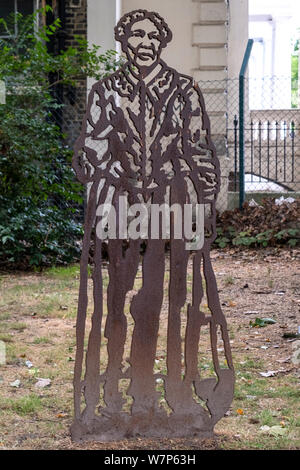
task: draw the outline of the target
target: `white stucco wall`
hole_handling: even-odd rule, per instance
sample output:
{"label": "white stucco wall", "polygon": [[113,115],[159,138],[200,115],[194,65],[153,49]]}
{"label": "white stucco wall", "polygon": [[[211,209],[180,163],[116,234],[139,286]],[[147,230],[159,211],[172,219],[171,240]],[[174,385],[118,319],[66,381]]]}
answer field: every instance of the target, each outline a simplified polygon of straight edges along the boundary
{"label": "white stucco wall", "polygon": [[297,27],[300,27],[300,4],[299,0],[259,0],[249,0],[249,35],[256,40],[249,65],[252,91],[250,95],[250,107],[256,109],[282,109],[291,107],[291,89],[290,85],[291,75],[291,67],[292,39],[295,34]]}
{"label": "white stucco wall", "polygon": [[214,81],[219,80],[214,87],[218,89],[216,96],[209,90],[208,82],[201,82],[201,87],[203,92],[210,117],[212,134],[218,150],[222,171],[222,195],[219,199],[219,209],[226,207],[229,168],[222,143],[226,129],[226,115],[231,109],[232,97],[228,89],[226,78],[238,78],[248,38],[248,0],[230,0],[228,9],[226,0],[88,0],[88,38],[90,42],[101,45],[103,50],[116,48],[113,29],[120,16],[135,9],[144,9],[158,12],[165,20],[173,32],[173,40],[163,52],[162,57],[169,65],[175,68],[180,72],[194,77],[198,81]]}
{"label": "white stucco wall", "polygon": [[199,5],[191,0],[122,0],[122,14],[137,9],[145,9],[159,13],[165,20],[174,34],[172,42],[167,47],[163,53],[162,58],[171,66],[175,68],[182,73],[192,75],[192,69],[196,68],[198,64],[198,51],[192,47],[192,24],[198,19],[198,11]]}
{"label": "white stucco wall", "polygon": [[[213,27],[202,24],[206,21],[221,21],[226,15],[226,4],[220,0],[216,2],[202,0],[88,0],[88,39],[90,43],[101,45],[103,50],[116,48],[113,29],[120,15],[132,10],[141,8],[158,12],[167,22],[174,34],[173,39],[163,54],[163,59],[171,66],[186,74],[196,76],[195,70],[202,66],[211,66],[216,65],[228,67],[228,77],[237,77],[241,64],[248,37],[248,0],[230,0],[229,5],[229,21],[228,36],[226,32],[226,28],[221,24]],[[228,56],[222,48],[217,49],[193,47],[199,42],[209,43],[216,42],[226,43],[228,38]],[[198,77],[205,79],[204,74],[209,75],[206,79],[223,79],[223,71],[214,71],[213,78],[209,72],[202,71],[203,77]],[[218,27],[222,37],[216,38]],[[196,37],[201,33],[201,39]],[[210,32],[214,37],[209,37]]]}
{"label": "white stucco wall", "polygon": [[[87,17],[88,31],[87,37],[90,44],[100,45],[102,53],[109,49],[116,49],[116,44],[114,38],[114,28],[119,14],[118,10],[119,6],[119,1],[111,0],[89,0],[88,3]],[[92,80],[88,80],[88,88],[90,88],[92,84]]]}
{"label": "white stucco wall", "polygon": [[247,44],[248,38],[248,0],[231,0],[229,4],[229,12],[228,43],[228,78],[236,78],[239,76],[240,70]]}
{"label": "white stucco wall", "polygon": [[293,5],[287,0],[284,5],[275,0],[262,2],[250,0],[249,35],[255,39],[261,39],[261,44],[257,44],[252,54],[252,61],[250,65],[251,75],[258,77],[261,75],[268,76],[283,76],[290,77],[291,73],[291,39],[293,32]]}

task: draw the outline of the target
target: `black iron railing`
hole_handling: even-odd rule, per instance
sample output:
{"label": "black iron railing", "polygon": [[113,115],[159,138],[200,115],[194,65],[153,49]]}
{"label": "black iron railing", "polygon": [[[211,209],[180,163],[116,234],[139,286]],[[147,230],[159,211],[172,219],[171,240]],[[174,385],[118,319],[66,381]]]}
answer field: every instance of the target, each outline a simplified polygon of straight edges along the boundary
{"label": "black iron railing", "polygon": [[[300,190],[300,168],[296,160],[300,160],[300,127],[296,127],[296,124],[294,120],[267,119],[263,117],[266,113],[270,115],[271,111],[253,111],[251,114],[251,119],[244,128],[245,141],[244,142],[244,162],[245,172],[248,176],[248,182],[257,184],[257,190],[261,190],[259,183],[275,183],[287,189],[294,191]],[[238,137],[239,122],[236,115],[233,121],[233,127],[229,133],[228,149],[229,157],[232,155],[234,161],[233,178],[233,190],[238,191],[240,176],[238,172],[238,150],[239,146]],[[284,111],[274,111],[274,117],[277,118],[279,113],[284,113]],[[230,141],[230,134],[234,140]]]}

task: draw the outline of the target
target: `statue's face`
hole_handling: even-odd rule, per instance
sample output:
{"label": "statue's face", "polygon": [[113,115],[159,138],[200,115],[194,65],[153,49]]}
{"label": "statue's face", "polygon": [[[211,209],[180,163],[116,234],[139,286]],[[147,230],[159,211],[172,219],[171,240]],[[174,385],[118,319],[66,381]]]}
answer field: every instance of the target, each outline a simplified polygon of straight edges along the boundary
{"label": "statue's face", "polygon": [[126,52],[130,60],[138,67],[149,67],[158,61],[161,51],[161,46],[162,38],[158,29],[149,19],[145,19],[132,24],[131,33],[128,39]]}

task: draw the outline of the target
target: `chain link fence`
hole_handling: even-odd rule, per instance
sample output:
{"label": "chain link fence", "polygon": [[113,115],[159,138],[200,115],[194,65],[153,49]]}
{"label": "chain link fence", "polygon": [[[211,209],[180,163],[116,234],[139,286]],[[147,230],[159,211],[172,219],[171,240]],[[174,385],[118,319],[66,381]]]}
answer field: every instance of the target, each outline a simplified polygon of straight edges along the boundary
{"label": "chain link fence", "polygon": [[[300,191],[300,119],[298,83],[292,83],[291,79],[286,77],[265,77],[260,79],[248,78],[245,82],[245,125],[244,129],[245,149],[245,187],[247,200],[254,198],[258,201],[265,196],[277,196],[282,194],[286,197],[290,192],[295,198]],[[226,206],[230,208],[238,206],[238,197],[240,179],[239,170],[239,78],[230,80],[198,82],[204,95],[208,112],[210,118],[213,137],[221,164],[223,184],[224,188],[219,197],[219,205],[221,209]]]}
{"label": "chain link fence", "polygon": [[[153,193],[159,189],[153,175],[163,174],[162,179],[171,182],[179,167],[187,186],[187,192],[191,201],[195,203],[198,199],[192,180],[188,175],[191,170],[190,164],[202,165],[206,170],[207,175],[197,175],[203,187],[203,200],[206,216],[211,215],[212,204],[214,200],[214,189],[216,185],[214,170],[213,154],[211,150],[206,148],[207,144],[202,128],[202,120],[197,111],[200,107],[199,98],[196,90],[186,92],[187,100],[179,93],[174,99],[176,88],[168,94],[170,84],[168,79],[163,87],[159,87],[159,92],[165,101],[158,115],[152,102],[158,101],[154,94],[158,92],[154,86],[145,97],[145,103],[142,104],[138,85],[135,91],[128,92],[126,87],[131,86],[129,81],[119,95],[110,82],[96,91],[90,104],[87,132],[97,129],[96,135],[87,137],[85,141],[85,151],[81,153],[80,157],[93,175],[94,169],[90,161],[89,155],[95,155],[97,159],[97,167],[103,170],[103,174],[111,175],[117,178],[125,172],[128,176],[129,183],[136,188],[153,189]],[[122,140],[127,142],[127,148],[126,161],[122,160],[122,151],[119,161],[115,161],[116,155],[112,155],[108,146],[109,139],[106,137],[111,134],[113,125],[117,126],[116,133],[122,147]],[[186,143],[180,137],[186,122],[183,111],[187,106],[191,106],[189,124],[186,130]],[[187,143],[197,150],[189,163],[190,155],[185,161],[183,148]],[[145,125],[143,130],[146,140],[146,146],[144,150],[140,134],[145,119]],[[74,134],[75,122],[68,133],[70,143]],[[165,202],[168,202],[170,195],[169,188],[166,186]],[[169,117],[172,129],[166,127],[166,119],[167,113]],[[159,134],[163,124],[165,130],[163,135]],[[105,181],[100,182],[99,190],[100,192]],[[70,105],[66,105],[66,109],[69,115]],[[100,113],[102,113],[101,120],[104,126],[100,126]],[[110,135],[110,142],[114,141]],[[111,190],[108,196],[112,197]],[[187,79],[185,85],[189,85]],[[142,162],[146,156],[146,162]]]}
{"label": "chain link fence", "polygon": [[[285,77],[266,77],[258,79],[245,79],[245,126],[244,130],[245,148],[245,179],[246,201],[253,198],[258,201],[265,196],[278,196],[282,194],[286,197],[291,193],[295,198],[300,191],[300,114],[297,84],[292,88],[292,81]],[[207,111],[210,119],[212,138],[217,150],[217,154],[221,165],[221,187],[217,204],[219,212],[239,206],[239,201],[239,78],[233,79],[197,82],[204,96]],[[86,90],[68,89],[63,91],[63,108],[57,110],[56,118],[65,135],[68,145],[73,146],[76,138],[80,133]],[[105,141],[99,141],[97,151],[101,153],[105,152]]]}

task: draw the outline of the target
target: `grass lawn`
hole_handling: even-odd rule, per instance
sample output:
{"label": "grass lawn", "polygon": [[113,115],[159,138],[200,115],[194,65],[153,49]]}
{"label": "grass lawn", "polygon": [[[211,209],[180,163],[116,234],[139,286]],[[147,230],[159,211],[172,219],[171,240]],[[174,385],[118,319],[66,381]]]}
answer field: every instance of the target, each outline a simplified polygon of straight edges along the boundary
{"label": "grass lawn", "polygon": [[[75,351],[75,328],[79,278],[79,265],[62,268],[53,268],[40,273],[0,274],[0,339],[6,346],[6,365],[0,365],[0,449],[68,449],[73,448],[102,449],[300,449],[300,415],[299,411],[300,393],[300,370],[291,360],[297,339],[287,337],[286,333],[295,332],[300,324],[299,315],[300,298],[299,277],[299,251],[276,251],[270,250],[243,253],[212,251],[212,257],[223,308],[227,318],[236,374],[235,396],[231,409],[215,428],[216,438],[203,441],[196,439],[169,439],[151,440],[135,439],[112,443],[72,444],[69,435],[69,427],[72,421],[73,405],[72,385]],[[167,313],[165,308],[162,313],[156,365],[164,369],[166,338],[166,326]],[[199,357],[199,366],[204,376],[210,374],[210,366],[208,332],[203,331],[203,342]],[[257,317],[270,317],[277,322],[260,328],[250,327]],[[39,389],[36,385],[40,378],[51,379],[51,385]],[[132,329],[133,323],[127,308],[129,334]],[[106,349],[104,341],[103,346],[103,368],[106,360]],[[141,274],[138,275],[135,288],[141,285]],[[104,265],[104,283],[108,282],[107,271]],[[273,371],[273,376],[265,377],[260,374]],[[13,386],[16,380],[20,381],[19,387]]]}

